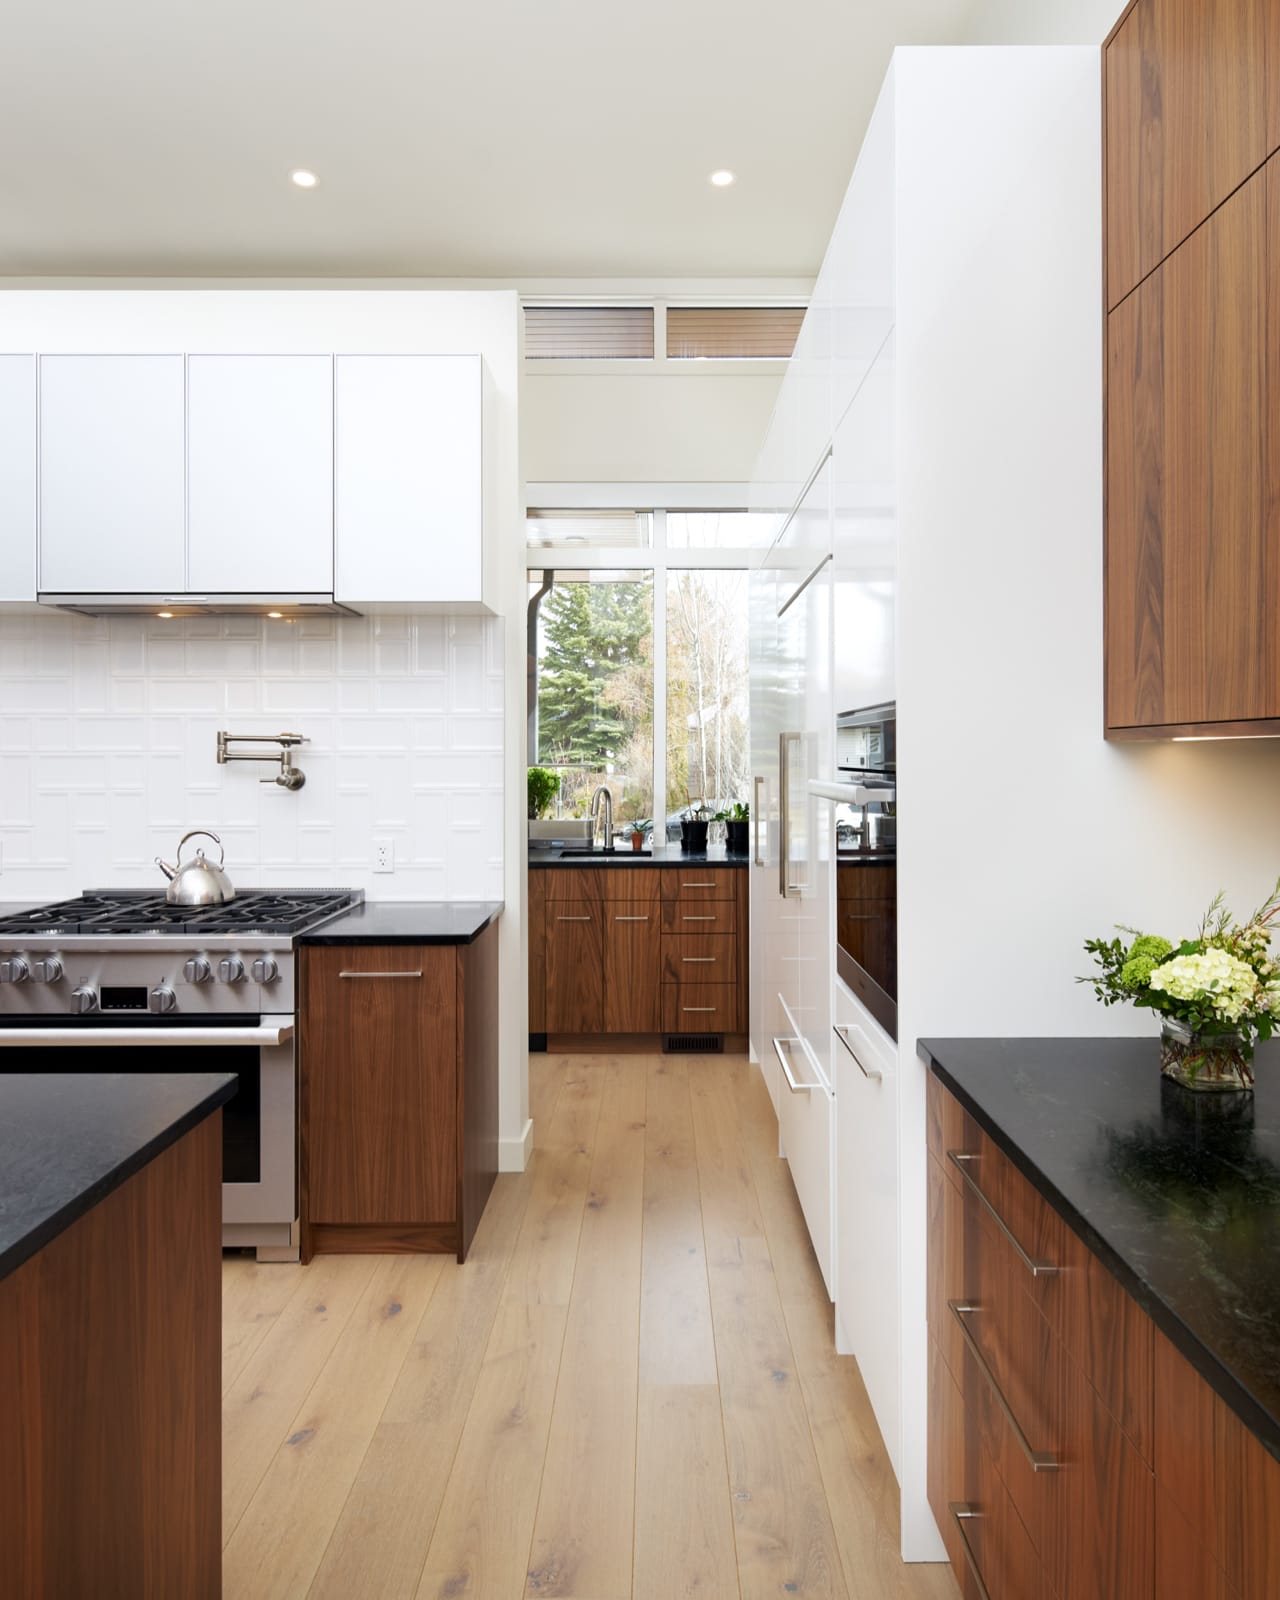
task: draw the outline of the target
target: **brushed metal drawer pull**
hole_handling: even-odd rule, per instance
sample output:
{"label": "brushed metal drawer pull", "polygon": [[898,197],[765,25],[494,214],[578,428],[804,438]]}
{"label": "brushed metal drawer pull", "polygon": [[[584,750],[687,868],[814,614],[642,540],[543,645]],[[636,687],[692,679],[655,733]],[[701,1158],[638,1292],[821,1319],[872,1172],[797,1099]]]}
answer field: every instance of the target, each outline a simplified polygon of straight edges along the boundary
{"label": "brushed metal drawer pull", "polygon": [[697,915],[690,915],[686,914],[682,916],[682,920],[687,921],[705,922],[719,920],[716,914]]}
{"label": "brushed metal drawer pull", "polygon": [[367,971],[343,970],[339,972],[339,978],[344,979],[421,979],[424,973],[420,970],[388,971]]}
{"label": "brushed metal drawer pull", "polygon": [[967,1347],[987,1382],[998,1405],[1033,1471],[1037,1472],[1058,1470],[1060,1461],[1051,1453],[1037,1451],[1033,1449],[1025,1433],[1017,1421],[989,1365],[967,1323],[966,1318],[981,1311],[981,1307],[971,1303],[949,1300],[947,1305],[957,1324]]}
{"label": "brushed metal drawer pull", "polygon": [[718,958],[712,957],[686,957],[681,958],[683,963],[688,964],[714,964]]}
{"label": "brushed metal drawer pull", "polygon": [[615,915],[615,921],[622,922],[646,922],[650,920],[649,916],[647,915]]}
{"label": "brushed metal drawer pull", "polygon": [[589,922],[594,919],[590,916],[579,916],[557,915],[557,921],[564,922]]}
{"label": "brushed metal drawer pull", "polygon": [[1058,1266],[1034,1258],[1027,1252],[991,1202],[967,1170],[967,1164],[980,1159],[971,1153],[949,1150],[947,1156],[971,1191],[980,1201],[1033,1277],[1054,1275],[1060,1270]]}
{"label": "brushed metal drawer pull", "polygon": [[681,1011],[689,1013],[709,1014],[715,1012],[717,1008],[713,1006],[701,1006],[697,1007],[691,1006],[683,1006]]}
{"label": "brushed metal drawer pull", "polygon": [[798,1081],[792,1072],[789,1060],[789,1045],[796,1041],[774,1037],[771,1041],[780,1064],[789,1089],[793,1093],[810,1093],[814,1090],[823,1088],[822,1083],[806,1083]]}
{"label": "brushed metal drawer pull", "polygon": [[964,1527],[966,1521],[979,1519],[982,1514],[971,1505],[966,1503],[949,1503],[948,1510],[955,1522],[958,1536],[969,1568],[976,1585],[980,1600],[991,1600],[990,1592],[987,1588],[973,1550]]}
{"label": "brushed metal drawer pull", "polygon": [[850,1024],[833,1024],[833,1031],[862,1073],[868,1080],[877,1081],[882,1080],[883,1074],[877,1069],[869,1069],[854,1050],[849,1041]]}
{"label": "brushed metal drawer pull", "polygon": [[716,887],[716,883],[712,882],[683,882],[680,887],[686,889],[711,889]]}

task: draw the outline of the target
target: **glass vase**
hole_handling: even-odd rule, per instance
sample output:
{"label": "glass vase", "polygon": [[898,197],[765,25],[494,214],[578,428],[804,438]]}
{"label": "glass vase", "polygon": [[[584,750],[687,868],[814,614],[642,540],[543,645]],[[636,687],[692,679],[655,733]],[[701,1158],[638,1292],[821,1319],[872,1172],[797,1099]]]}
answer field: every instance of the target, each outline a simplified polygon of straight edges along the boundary
{"label": "glass vase", "polygon": [[1254,1048],[1250,1036],[1239,1031],[1208,1034],[1196,1032],[1186,1025],[1172,1018],[1163,1018],[1161,1030],[1160,1053],[1162,1075],[1192,1090],[1250,1092],[1254,1086],[1253,1059]]}

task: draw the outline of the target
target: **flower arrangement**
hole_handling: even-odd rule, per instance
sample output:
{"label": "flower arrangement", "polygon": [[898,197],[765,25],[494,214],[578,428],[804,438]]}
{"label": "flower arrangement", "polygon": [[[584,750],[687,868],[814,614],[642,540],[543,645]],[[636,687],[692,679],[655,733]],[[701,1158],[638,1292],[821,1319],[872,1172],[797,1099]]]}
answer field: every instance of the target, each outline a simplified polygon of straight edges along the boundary
{"label": "flower arrangement", "polygon": [[1253,1087],[1252,1059],[1255,1040],[1269,1040],[1280,1021],[1280,964],[1270,956],[1271,924],[1280,912],[1279,881],[1268,899],[1242,924],[1234,923],[1220,893],[1206,912],[1196,936],[1175,946],[1169,940],[1122,926],[1120,932],[1132,937],[1088,940],[1084,949],[1094,957],[1099,973],[1077,980],[1092,984],[1097,998],[1106,1006],[1124,1002],[1156,1011],[1162,1018],[1162,1070],[1192,1087]]}

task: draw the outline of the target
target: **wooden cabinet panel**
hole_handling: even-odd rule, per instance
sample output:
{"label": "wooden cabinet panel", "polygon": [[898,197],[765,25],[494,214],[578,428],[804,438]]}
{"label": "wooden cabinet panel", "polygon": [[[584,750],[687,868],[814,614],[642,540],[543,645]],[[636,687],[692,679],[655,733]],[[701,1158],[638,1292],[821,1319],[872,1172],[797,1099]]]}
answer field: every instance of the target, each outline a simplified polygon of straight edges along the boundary
{"label": "wooden cabinet panel", "polygon": [[1270,1455],[1233,1412],[1215,1395],[1215,1430],[1214,1463],[1218,1546],[1228,1581],[1244,1600],[1273,1600],[1280,1592],[1280,1462]]}
{"label": "wooden cabinet panel", "polygon": [[653,1033],[661,1027],[661,937],[657,904],[614,901],[604,906],[604,1031],[611,1033]]}
{"label": "wooden cabinet panel", "polygon": [[1269,573],[1264,549],[1267,177],[1264,172],[1249,181],[1108,319],[1107,460],[1107,717],[1112,728],[1205,724],[1270,717],[1280,713],[1271,663],[1280,571]]}
{"label": "wooden cabinet panel", "polygon": [[1229,196],[1274,151],[1276,126],[1268,73],[1277,25],[1270,0],[1139,0],[1108,43],[1105,54],[1106,147],[1107,305],[1114,307]]}
{"label": "wooden cabinet panel", "polygon": [[547,914],[546,893],[547,875],[545,871],[533,870],[527,873],[528,921],[528,978],[529,1012],[528,1032],[543,1033],[547,1032],[546,1015],[546,918]]}
{"label": "wooden cabinet panel", "polygon": [[535,869],[543,879],[547,901],[602,901],[606,894],[606,883],[610,869],[593,867],[565,867],[558,868]]}
{"label": "wooden cabinet panel", "polygon": [[457,1212],[457,955],[452,947],[360,946],[308,948],[304,1034],[309,1222],[320,1224],[416,1224],[455,1220]]}
{"label": "wooden cabinet panel", "polygon": [[663,984],[663,1029],[668,1032],[734,1032],[738,1026],[738,994],[736,985],[715,985]]}
{"label": "wooden cabinet panel", "polygon": [[737,932],[737,901],[713,901],[709,899],[701,903],[664,899],[662,903],[662,926],[665,933],[706,934]]}
{"label": "wooden cabinet panel", "polygon": [[550,1033],[600,1033],[604,1027],[604,908],[599,902],[558,900],[548,902],[546,926],[546,1030]]}
{"label": "wooden cabinet panel", "polygon": [[696,864],[661,869],[661,892],[663,900],[678,902],[683,905],[704,901],[732,901],[736,896],[736,874],[743,869],[729,868],[707,868]]}
{"label": "wooden cabinet panel", "polygon": [[724,983],[737,981],[738,940],[735,936],[722,934],[664,934],[661,939],[662,979],[667,982]]}
{"label": "wooden cabinet panel", "polygon": [[660,871],[656,869],[631,866],[618,866],[602,871],[604,897],[606,901],[657,906],[660,902]]}
{"label": "wooden cabinet panel", "polygon": [[1238,1594],[1228,1583],[1211,1550],[1195,1517],[1184,1512],[1164,1491],[1157,1480],[1155,1511],[1155,1595],[1158,1600],[1183,1596],[1190,1600],[1238,1600]]}

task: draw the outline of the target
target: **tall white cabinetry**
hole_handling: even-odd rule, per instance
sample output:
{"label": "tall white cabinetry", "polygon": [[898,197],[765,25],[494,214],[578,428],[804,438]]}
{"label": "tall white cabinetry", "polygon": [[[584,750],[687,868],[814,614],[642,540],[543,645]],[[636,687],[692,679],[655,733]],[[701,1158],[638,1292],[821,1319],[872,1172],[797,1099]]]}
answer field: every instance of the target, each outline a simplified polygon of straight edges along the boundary
{"label": "tall white cabinetry", "polygon": [[0,602],[34,602],[36,594],[36,461],[35,360],[34,355],[0,354]]}
{"label": "tall white cabinetry", "polygon": [[181,355],[68,355],[43,355],[40,364],[40,591],[63,593],[179,593],[185,588],[184,360]]}
{"label": "tall white cabinetry", "polygon": [[[761,841],[773,868],[752,867],[753,1048],[777,1097],[781,1137],[822,1269],[834,1294],[836,1347],[856,1357],[901,1487],[902,1554],[909,1560],[944,1559],[927,1499],[926,1074],[916,1049],[922,1034],[1009,1032],[1009,995],[989,982],[971,930],[980,923],[990,943],[1040,913],[1015,867],[997,886],[966,833],[964,783],[973,776],[973,732],[1036,666],[1040,638],[1067,631],[1091,663],[1100,658],[1100,624],[1084,604],[1060,625],[1048,573],[1070,568],[1071,593],[1101,594],[1099,523],[1100,461],[1099,107],[1096,49],[907,49],[896,51],[818,280],[813,301],[752,481],[752,509],[777,515],[781,534],[755,578],[794,606],[769,621],[762,596],[752,612],[753,758],[768,808]],[[898,737],[898,1038],[896,1044],[835,975],[831,809],[811,787],[838,780],[829,746],[838,712],[896,701]],[[769,1067],[778,1026],[807,1043],[791,1056],[825,1072],[832,1097],[832,1231],[813,1202],[816,1140],[794,1112],[780,1070]],[[811,567],[788,551],[788,540],[818,551],[822,536],[786,520],[829,451],[829,564],[799,590]],[[1069,951],[1042,1010],[1064,1012]],[[827,888],[780,893],[782,856],[801,866],[791,880]],[[822,926],[828,1000],[808,959]],[[772,743],[796,733],[790,774]],[[1028,985],[1046,994],[1041,951]],[[1012,909],[997,917],[993,893]]]}
{"label": "tall white cabinetry", "polygon": [[330,593],[333,589],[333,421],[332,360],[324,355],[191,355],[188,362],[188,476],[189,580],[193,591],[230,594]]}

